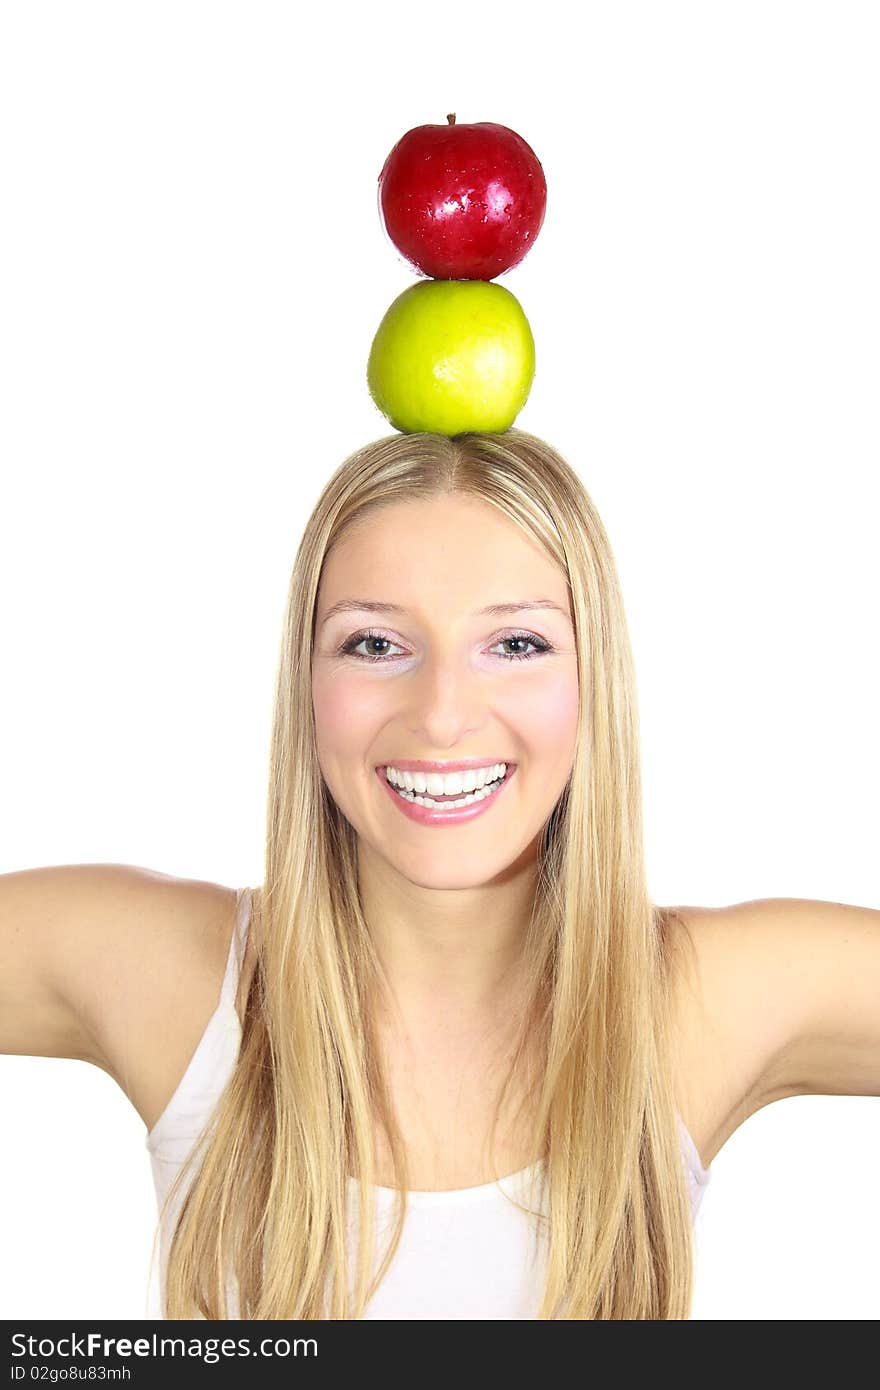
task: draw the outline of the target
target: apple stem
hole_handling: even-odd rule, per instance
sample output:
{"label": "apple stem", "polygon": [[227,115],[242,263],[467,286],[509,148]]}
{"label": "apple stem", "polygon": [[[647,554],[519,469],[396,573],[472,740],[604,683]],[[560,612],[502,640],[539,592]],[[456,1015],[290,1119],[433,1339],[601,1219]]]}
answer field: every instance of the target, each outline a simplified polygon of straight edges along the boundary
{"label": "apple stem", "polygon": [[456,113],[447,114],[447,120],[450,125],[454,125],[456,120]]}

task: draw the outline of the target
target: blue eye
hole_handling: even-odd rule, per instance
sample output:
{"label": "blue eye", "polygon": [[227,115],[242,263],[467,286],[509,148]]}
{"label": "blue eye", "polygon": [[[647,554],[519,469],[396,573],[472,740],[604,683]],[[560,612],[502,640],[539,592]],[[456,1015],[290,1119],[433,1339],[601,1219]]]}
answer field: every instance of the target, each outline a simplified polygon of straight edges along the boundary
{"label": "blue eye", "polygon": [[[354,649],[364,643],[375,642],[396,645],[381,633],[370,630],[357,633],[348,638],[339,650],[341,654],[351,655],[360,660],[384,662],[387,658],[383,653],[359,653]],[[501,659],[509,661],[516,660],[530,660],[553,649],[544,639],[530,633],[515,633],[499,639],[497,645],[504,643],[527,643],[537,649],[532,652],[501,653]]]}
{"label": "blue eye", "polygon": [[519,633],[500,639],[498,642],[525,643],[533,646],[537,649],[533,652],[503,653],[502,658],[508,660],[529,660],[550,650],[550,645],[542,639],[528,633]]}

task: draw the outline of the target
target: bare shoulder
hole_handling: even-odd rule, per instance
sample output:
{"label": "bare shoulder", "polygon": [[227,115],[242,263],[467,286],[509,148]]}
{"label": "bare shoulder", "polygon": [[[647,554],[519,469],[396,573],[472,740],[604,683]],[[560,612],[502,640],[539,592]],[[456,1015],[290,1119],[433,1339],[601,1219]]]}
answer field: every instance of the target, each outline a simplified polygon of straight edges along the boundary
{"label": "bare shoulder", "polygon": [[182,878],[131,865],[106,863],[45,866],[0,875],[0,1054],[69,1058],[91,1062],[114,1078],[149,1127],[178,1081],[218,1000],[238,902],[237,890],[204,880]]}
{"label": "bare shoulder", "polygon": [[754,900],[721,907],[684,906],[671,909],[675,940],[674,967],[671,977],[677,1033],[676,1078],[679,1108],[706,1167],[739,1125],[764,1106],[801,1090],[791,1083],[784,1063],[791,1041],[790,1023],[773,984],[780,971],[771,969],[776,940],[767,928],[772,900]]}
{"label": "bare shoulder", "polygon": [[91,1059],[114,1078],[150,1130],[175,1089],[218,1002],[238,901],[237,889],[209,881],[177,877],[128,866],[124,880],[130,909],[120,914],[105,955],[95,961],[96,974],[80,996],[99,1050]]}

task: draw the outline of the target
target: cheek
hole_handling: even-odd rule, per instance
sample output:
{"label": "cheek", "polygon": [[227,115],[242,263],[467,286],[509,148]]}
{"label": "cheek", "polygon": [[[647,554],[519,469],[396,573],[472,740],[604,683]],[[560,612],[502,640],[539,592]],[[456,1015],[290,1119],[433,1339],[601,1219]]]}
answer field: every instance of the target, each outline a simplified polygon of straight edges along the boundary
{"label": "cheek", "polygon": [[576,681],[562,683],[554,687],[548,696],[547,711],[548,718],[553,722],[553,731],[556,737],[568,743],[574,739],[576,733],[579,714],[579,693]]}
{"label": "cheek", "polygon": [[505,718],[526,744],[536,749],[567,748],[575,740],[579,707],[577,678],[555,672],[540,680],[522,681],[503,698]]}
{"label": "cheek", "polygon": [[313,694],[314,716],[319,747],[324,751],[336,748],[344,741],[346,730],[351,724],[351,704],[347,697],[343,684],[326,679],[316,678],[313,684]]}
{"label": "cheek", "polygon": [[347,679],[344,671],[320,675],[314,678],[312,688],[315,723],[319,746],[323,752],[344,755],[351,750],[362,750],[372,728],[381,721],[383,706],[380,693],[367,682]]}

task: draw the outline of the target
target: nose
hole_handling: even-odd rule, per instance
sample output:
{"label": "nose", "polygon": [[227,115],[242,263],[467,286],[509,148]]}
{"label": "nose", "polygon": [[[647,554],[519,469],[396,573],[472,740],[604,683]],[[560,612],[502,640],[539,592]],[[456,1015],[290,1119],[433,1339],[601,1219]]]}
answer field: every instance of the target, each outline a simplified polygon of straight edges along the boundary
{"label": "nose", "polygon": [[488,709],[486,678],[459,660],[428,659],[415,676],[408,692],[410,732],[420,746],[442,750],[459,748],[471,734],[478,732],[484,727]]}

